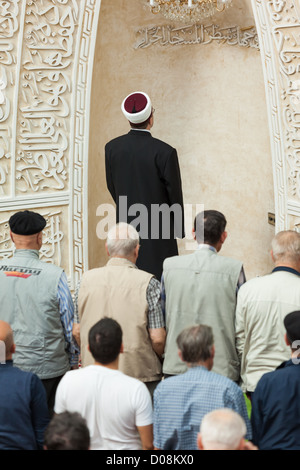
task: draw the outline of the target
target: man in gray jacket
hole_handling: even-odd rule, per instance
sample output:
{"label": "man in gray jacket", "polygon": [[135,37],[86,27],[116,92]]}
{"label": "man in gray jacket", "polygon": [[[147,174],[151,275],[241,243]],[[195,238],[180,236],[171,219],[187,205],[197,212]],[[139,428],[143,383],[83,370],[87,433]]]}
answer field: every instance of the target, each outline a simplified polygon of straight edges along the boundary
{"label": "man in gray jacket", "polygon": [[66,276],[62,268],[49,263],[44,262],[39,259],[39,251],[42,246],[43,236],[43,231],[46,225],[46,219],[39,214],[31,211],[21,211],[14,214],[9,221],[11,238],[16,249],[12,258],[0,260],[0,302],[1,308],[0,319],[10,324],[13,330],[16,344],[16,352],[14,356],[14,365],[23,370],[35,373],[42,381],[46,389],[49,411],[51,416],[53,408],[56,388],[61,377],[73,366],[78,367],[78,357],[79,351],[73,340],[72,333],[74,314],[74,307]]}
{"label": "man in gray jacket", "polygon": [[162,298],[165,303],[166,322],[167,336],[163,369],[164,375],[176,375],[186,371],[186,366],[179,358],[177,354],[176,338],[185,327],[195,324],[204,324],[213,328],[215,339],[216,352],[213,371],[228,377],[236,383],[239,379],[239,362],[235,347],[235,327],[234,323],[237,291],[240,285],[245,282],[245,277],[242,263],[234,259],[217,255],[227,237],[226,227],[227,221],[223,214],[214,210],[208,210],[198,214],[195,219],[193,232],[199,248],[192,254],[172,257],[165,260],[163,268],[162,289]]}

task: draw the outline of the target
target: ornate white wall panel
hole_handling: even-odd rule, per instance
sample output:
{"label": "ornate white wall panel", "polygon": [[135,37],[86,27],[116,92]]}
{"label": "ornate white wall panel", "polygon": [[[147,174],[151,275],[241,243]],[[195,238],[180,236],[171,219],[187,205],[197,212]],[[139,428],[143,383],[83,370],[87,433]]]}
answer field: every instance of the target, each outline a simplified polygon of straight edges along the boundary
{"label": "ornate white wall panel", "polygon": [[300,115],[300,4],[298,0],[252,0],[252,4],[259,36],[261,56],[264,75],[267,101],[273,164],[276,216],[276,230],[291,229],[300,229],[300,211]]}
{"label": "ornate white wall panel", "polygon": [[94,51],[101,0],[14,0],[9,2],[0,0],[0,214],[0,257],[12,256],[13,248],[8,237],[8,220],[11,214],[17,210],[30,209],[38,211],[45,215],[48,222],[44,232],[43,259],[64,266],[72,289],[87,266],[88,253],[87,227],[87,175],[90,96]]}

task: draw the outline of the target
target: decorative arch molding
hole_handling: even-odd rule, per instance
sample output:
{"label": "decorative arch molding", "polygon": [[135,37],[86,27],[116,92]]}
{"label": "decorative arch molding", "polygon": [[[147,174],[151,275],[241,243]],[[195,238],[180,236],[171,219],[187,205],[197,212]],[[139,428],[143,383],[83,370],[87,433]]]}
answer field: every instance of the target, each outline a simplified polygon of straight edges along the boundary
{"label": "decorative arch molding", "polygon": [[259,39],[266,94],[270,135],[272,158],[275,200],[276,231],[289,229],[300,230],[300,113],[300,6],[298,0],[251,0]]}
{"label": "decorative arch molding", "polygon": [[88,254],[87,217],[87,172],[88,166],[90,97],[94,54],[101,0],[54,0],[47,2],[40,0],[11,0],[10,2],[0,1],[0,212],[1,216],[0,231],[0,258],[11,257],[14,248],[10,240],[8,222],[10,215],[17,210],[33,209],[41,213],[47,218],[47,225],[44,231],[44,242],[41,254],[43,260],[64,266],[72,290],[87,267]]}

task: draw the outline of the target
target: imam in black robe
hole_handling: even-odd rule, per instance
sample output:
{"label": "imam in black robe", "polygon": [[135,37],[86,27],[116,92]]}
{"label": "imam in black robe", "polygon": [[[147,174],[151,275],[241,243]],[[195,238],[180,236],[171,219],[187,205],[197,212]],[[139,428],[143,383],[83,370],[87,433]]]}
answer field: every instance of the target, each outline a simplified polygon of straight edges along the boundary
{"label": "imam in black robe", "polygon": [[[140,248],[137,263],[138,268],[153,274],[160,280],[162,272],[162,266],[165,258],[178,255],[177,238],[184,238],[184,211],[180,171],[176,149],[162,141],[152,137],[149,131],[132,129],[129,133],[111,140],[105,147],[106,180],[108,189],[116,204],[117,222],[123,222],[132,223],[140,234]],[[141,209],[140,203],[146,209]]]}

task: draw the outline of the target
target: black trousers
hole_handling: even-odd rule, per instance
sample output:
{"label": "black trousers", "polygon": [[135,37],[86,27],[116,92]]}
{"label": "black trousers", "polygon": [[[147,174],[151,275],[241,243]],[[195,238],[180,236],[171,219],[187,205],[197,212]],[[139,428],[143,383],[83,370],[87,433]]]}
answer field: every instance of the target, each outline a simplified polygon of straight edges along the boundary
{"label": "black trousers", "polygon": [[53,416],[54,412],[55,396],[58,385],[63,376],[47,379],[42,379],[42,382],[46,391],[48,408],[50,417],[51,419]]}

